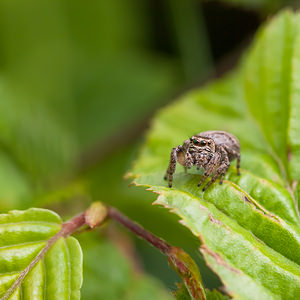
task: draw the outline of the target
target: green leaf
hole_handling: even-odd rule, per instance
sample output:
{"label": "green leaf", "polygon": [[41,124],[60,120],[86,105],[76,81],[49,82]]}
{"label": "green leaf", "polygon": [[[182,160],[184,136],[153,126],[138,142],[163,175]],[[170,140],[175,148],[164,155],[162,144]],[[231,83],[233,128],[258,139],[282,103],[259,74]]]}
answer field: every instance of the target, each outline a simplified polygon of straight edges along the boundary
{"label": "green leaf", "polygon": [[263,133],[265,138],[276,156],[281,162],[287,173],[285,176],[289,176],[292,179],[299,180],[300,176],[299,161],[299,120],[298,115],[299,105],[299,81],[300,67],[299,63],[300,55],[300,15],[288,12],[284,12],[278,17],[270,22],[257,36],[258,41],[253,46],[245,64],[245,72],[244,76],[245,88],[245,98],[253,116],[258,123]]}
{"label": "green leaf", "polygon": [[[219,276],[228,292],[238,299],[295,299],[300,297],[300,226],[297,202],[297,197],[299,174],[298,139],[300,122],[296,115],[300,101],[297,97],[299,91],[297,77],[300,73],[298,41],[300,37],[300,15],[289,12],[282,12],[259,32],[250,51],[245,57],[240,68],[226,78],[209,85],[202,89],[192,91],[182,97],[179,101],[160,111],[155,119],[139,158],[136,162],[131,173],[135,183],[145,187],[159,195],[155,203],[165,206],[180,217],[182,223],[203,242],[200,251],[207,263]],[[217,182],[204,192],[196,186],[201,177],[199,171],[193,169],[185,174],[182,167],[178,165],[171,190],[163,179],[168,163],[171,149],[194,134],[206,130],[223,130],[234,133],[240,140],[242,164],[241,176],[237,176],[234,162],[231,166],[222,186]]]}
{"label": "green leaf", "polygon": [[227,300],[231,299],[227,296],[220,293],[219,291],[215,290],[209,291],[211,290],[206,290],[206,294],[207,300]]}
{"label": "green leaf", "polygon": [[[189,293],[184,284],[177,284],[178,289],[176,290],[178,291],[174,292],[173,293],[176,298],[176,300],[190,300],[191,298]],[[227,296],[222,294],[216,290],[210,291],[212,290],[207,289],[205,290],[206,294],[206,300],[227,300],[231,299]]]}
{"label": "green leaf", "polygon": [[191,298],[188,291],[186,287],[182,282],[181,284],[177,284],[178,289],[176,290],[178,291],[173,292],[174,296],[176,297],[176,300],[190,300]]}
{"label": "green leaf", "polygon": [[[58,215],[48,210],[33,208],[25,211],[12,211],[7,214],[0,214],[0,297],[3,297],[7,291],[17,279],[19,275],[25,268],[29,266],[38,253],[44,248],[48,240],[58,232],[61,228],[61,220]],[[80,246],[77,240],[72,237],[65,238],[61,237],[55,243],[46,254],[43,259],[38,262],[27,275],[20,286],[15,290],[13,294],[9,299],[80,299],[80,290],[82,282],[82,254]]]}

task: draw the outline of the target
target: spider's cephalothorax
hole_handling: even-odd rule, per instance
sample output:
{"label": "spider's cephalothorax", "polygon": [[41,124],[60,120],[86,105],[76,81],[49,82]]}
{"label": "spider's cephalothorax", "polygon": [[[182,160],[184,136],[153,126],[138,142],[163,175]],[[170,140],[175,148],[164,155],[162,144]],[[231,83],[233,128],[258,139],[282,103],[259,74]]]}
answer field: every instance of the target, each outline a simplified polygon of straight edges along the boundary
{"label": "spider's cephalothorax", "polygon": [[229,167],[232,160],[237,159],[237,172],[240,176],[240,145],[238,139],[233,135],[224,131],[207,131],[191,137],[182,144],[172,149],[170,158],[170,162],[164,179],[169,181],[169,187],[172,187],[173,174],[174,174],[176,166],[176,162],[178,162],[185,167],[185,172],[195,164],[199,170],[202,166],[205,172],[198,185],[201,186],[208,177],[212,175],[211,179],[203,189],[204,191],[221,176],[220,185],[223,181],[223,178]]}

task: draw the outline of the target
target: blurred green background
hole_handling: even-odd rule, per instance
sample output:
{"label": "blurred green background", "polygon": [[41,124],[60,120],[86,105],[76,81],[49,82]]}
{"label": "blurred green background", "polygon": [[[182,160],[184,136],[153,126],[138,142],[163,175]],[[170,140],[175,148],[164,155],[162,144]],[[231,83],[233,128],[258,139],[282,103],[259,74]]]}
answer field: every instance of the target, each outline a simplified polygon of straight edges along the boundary
{"label": "blurred green background", "polygon": [[[207,287],[217,287],[221,282],[205,267],[198,251],[198,242],[187,229],[178,224],[177,219],[162,208],[150,205],[156,197],[136,187],[129,188],[123,177],[138,153],[138,149],[156,111],[170,102],[179,94],[220,76],[234,67],[260,24],[275,11],[288,5],[298,8],[298,1],[244,0],[213,1],[187,0],[110,0],[72,1],[2,0],[0,7],[0,210],[23,209],[34,206],[53,209],[66,218],[86,208],[92,200],[100,200],[115,206],[148,229],[174,245],[182,247],[193,256],[200,266]],[[107,225],[95,234],[80,238],[84,253],[84,276],[83,299],[120,299],[128,285],[137,285],[140,289],[123,299],[146,299],[143,293],[152,294],[151,289],[159,289],[162,300],[169,297],[164,290],[174,290],[177,276],[169,267],[165,258],[153,248],[117,227]],[[129,269],[133,275],[131,283],[127,282]],[[105,287],[96,292],[102,281]],[[110,290],[120,291],[110,295]]]}

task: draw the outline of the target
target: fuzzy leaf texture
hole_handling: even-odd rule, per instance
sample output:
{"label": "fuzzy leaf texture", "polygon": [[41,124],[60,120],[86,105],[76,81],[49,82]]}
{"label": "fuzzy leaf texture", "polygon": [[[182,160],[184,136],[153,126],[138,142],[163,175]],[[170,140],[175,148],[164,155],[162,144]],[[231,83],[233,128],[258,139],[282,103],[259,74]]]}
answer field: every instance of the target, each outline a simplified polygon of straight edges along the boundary
{"label": "fuzzy leaf texture", "polygon": [[[27,267],[46,244],[48,240],[58,232],[61,228],[61,220],[59,216],[49,210],[33,208],[25,211],[12,211],[7,214],[0,214],[0,299],[4,296],[6,292],[16,280],[21,272]],[[26,299],[55,299],[59,300],[68,299],[80,299],[80,289],[82,282],[82,254],[80,246],[77,240],[72,237],[64,238],[62,237],[51,247],[42,260],[37,263],[24,279],[20,287],[10,296],[9,300]]]}
{"label": "fuzzy leaf texture", "polygon": [[[130,174],[136,184],[146,187],[159,195],[155,203],[165,206],[172,212],[178,215],[182,223],[190,229],[202,242],[200,250],[207,264],[220,278],[229,294],[236,299],[300,299],[300,235],[298,205],[298,183],[300,174],[300,15],[285,10],[269,21],[258,33],[251,47],[236,71],[226,77],[203,88],[191,91],[173,104],[160,111],[154,120],[146,142]],[[232,133],[239,138],[241,145],[241,176],[236,175],[236,162],[232,163],[223,185],[216,183],[204,192],[196,186],[200,179],[199,171],[192,169],[185,175],[182,166],[177,166],[172,189],[168,188],[167,184],[163,179],[168,163],[171,149],[193,135],[205,130],[224,130]]]}

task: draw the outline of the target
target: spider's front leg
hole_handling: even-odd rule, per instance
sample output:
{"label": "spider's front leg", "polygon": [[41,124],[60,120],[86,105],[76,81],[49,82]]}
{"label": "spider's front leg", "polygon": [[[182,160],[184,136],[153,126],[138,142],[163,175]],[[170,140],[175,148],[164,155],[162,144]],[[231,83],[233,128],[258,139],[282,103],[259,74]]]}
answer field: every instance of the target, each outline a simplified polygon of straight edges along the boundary
{"label": "spider's front leg", "polygon": [[193,159],[192,155],[188,152],[189,145],[190,143],[189,139],[188,141],[187,139],[181,147],[181,154],[179,158],[178,156],[178,162],[184,166],[184,170],[186,174],[187,172],[187,170],[191,168],[193,165]]}
{"label": "spider's front leg", "polygon": [[169,185],[170,189],[172,187],[173,175],[175,172],[177,160],[177,156],[179,152],[183,151],[182,147],[181,145],[172,149],[170,156],[170,160],[168,168],[164,177],[164,180],[168,180]]}
{"label": "spider's front leg", "polygon": [[[205,171],[204,174],[201,179],[199,183],[198,182],[198,186],[199,188],[212,173],[213,175],[213,172],[215,168],[216,165],[219,164],[220,159],[220,155],[218,153],[214,153],[210,159],[207,164],[206,163],[204,167]],[[205,188],[203,188],[203,191],[205,191]]]}
{"label": "spider's front leg", "polygon": [[220,152],[221,156],[219,157],[220,161],[219,166],[215,171],[215,173],[212,178],[203,189],[204,192],[210,185],[211,185],[221,176],[220,184],[224,183],[223,182],[223,179],[230,165],[230,164],[227,152],[225,151],[223,147],[220,147]]}

